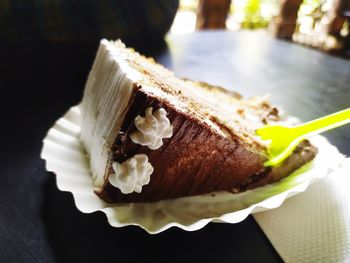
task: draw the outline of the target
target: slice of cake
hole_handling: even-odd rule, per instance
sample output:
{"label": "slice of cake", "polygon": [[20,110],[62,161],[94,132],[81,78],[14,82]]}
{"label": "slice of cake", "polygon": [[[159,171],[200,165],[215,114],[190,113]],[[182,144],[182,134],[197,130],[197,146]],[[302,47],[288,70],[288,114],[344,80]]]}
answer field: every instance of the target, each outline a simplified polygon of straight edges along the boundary
{"label": "slice of cake", "polygon": [[277,167],[264,167],[263,163],[268,159],[266,144],[255,135],[256,129],[269,123],[278,121],[280,117],[277,108],[270,105],[266,97],[243,99],[237,93],[203,83],[180,79],[174,76],[172,72],[157,64],[151,59],[146,58],[127,48],[119,41],[114,42],[102,40],[94,63],[88,78],[82,103],[82,123],[81,138],[90,157],[90,162],[97,193],[103,200],[113,203],[132,202],[150,202],[165,199],[211,193],[217,191],[227,191],[235,193],[270,183],[279,180],[315,157],[316,149],[307,141],[302,142],[285,162]]}

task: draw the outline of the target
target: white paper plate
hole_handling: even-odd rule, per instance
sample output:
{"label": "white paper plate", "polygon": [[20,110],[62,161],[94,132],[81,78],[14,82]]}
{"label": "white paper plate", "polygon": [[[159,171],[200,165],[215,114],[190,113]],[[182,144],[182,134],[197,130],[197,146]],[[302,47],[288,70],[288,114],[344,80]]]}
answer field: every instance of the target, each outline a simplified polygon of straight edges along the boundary
{"label": "white paper plate", "polygon": [[93,193],[94,187],[89,167],[88,157],[79,139],[80,129],[80,108],[76,106],[70,109],[63,117],[58,120],[45,137],[41,157],[46,160],[46,169],[55,173],[57,177],[57,186],[62,191],[67,191],[73,194],[76,206],[81,212],[86,213],[101,211],[106,214],[109,224],[114,227],[120,227],[128,225],[138,225],[150,233],[159,233],[171,227],[176,226],[189,231],[200,229],[211,221],[218,222],[237,223],[242,221],[250,214],[278,207],[289,197],[306,190],[310,183],[328,174],[339,166],[343,158],[336,148],[329,143],[324,137],[317,136],[312,139],[312,143],[319,148],[319,153],[313,162],[303,167],[296,172],[279,182],[242,193],[238,194],[233,194],[225,192],[219,192],[214,195],[205,195],[167,200],[151,203],[135,203],[112,205],[104,202]]}

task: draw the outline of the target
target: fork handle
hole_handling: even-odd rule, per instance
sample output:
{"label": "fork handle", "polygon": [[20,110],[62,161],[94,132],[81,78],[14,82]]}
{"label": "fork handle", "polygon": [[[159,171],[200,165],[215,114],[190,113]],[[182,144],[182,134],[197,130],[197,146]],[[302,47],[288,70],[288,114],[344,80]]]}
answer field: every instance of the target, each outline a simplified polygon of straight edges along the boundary
{"label": "fork handle", "polygon": [[318,134],[338,127],[344,125],[348,123],[350,123],[350,108],[343,110],[326,116],[306,123],[294,127],[296,133],[300,136],[306,137],[305,136]]}

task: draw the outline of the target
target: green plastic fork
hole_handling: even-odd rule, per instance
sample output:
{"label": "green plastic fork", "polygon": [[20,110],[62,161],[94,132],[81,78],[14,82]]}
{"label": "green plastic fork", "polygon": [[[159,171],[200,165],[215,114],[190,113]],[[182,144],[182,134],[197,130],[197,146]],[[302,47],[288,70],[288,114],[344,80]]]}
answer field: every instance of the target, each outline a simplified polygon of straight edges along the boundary
{"label": "green plastic fork", "polygon": [[343,110],[338,112],[309,122],[292,127],[285,126],[281,125],[268,125],[263,127],[256,130],[257,135],[258,135],[264,140],[269,141],[268,151],[271,158],[263,164],[266,166],[275,166],[279,164],[289,156],[294,150],[299,143],[306,138],[338,127],[346,124],[350,122],[350,108]]}

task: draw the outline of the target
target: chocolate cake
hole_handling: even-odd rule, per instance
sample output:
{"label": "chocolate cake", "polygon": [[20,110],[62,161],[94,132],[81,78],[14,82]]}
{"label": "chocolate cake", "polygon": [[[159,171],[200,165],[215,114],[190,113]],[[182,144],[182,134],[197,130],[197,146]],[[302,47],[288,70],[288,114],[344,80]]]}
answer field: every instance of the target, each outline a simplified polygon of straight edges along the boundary
{"label": "chocolate cake", "polygon": [[166,199],[212,193],[218,191],[225,191],[236,193],[277,181],[286,176],[315,157],[317,150],[307,140],[300,143],[291,156],[278,167],[264,167],[264,163],[268,158],[266,143],[256,136],[255,130],[260,127],[269,123],[278,122],[280,118],[278,109],[270,104],[266,97],[256,97],[244,99],[237,93],[204,83],[176,78],[174,74],[160,65],[130,49],[126,48],[122,42],[102,40],[94,63],[88,78],[81,107],[82,113],[81,138],[90,157],[90,163],[97,195],[104,200],[111,203],[136,202],[150,202]]}

